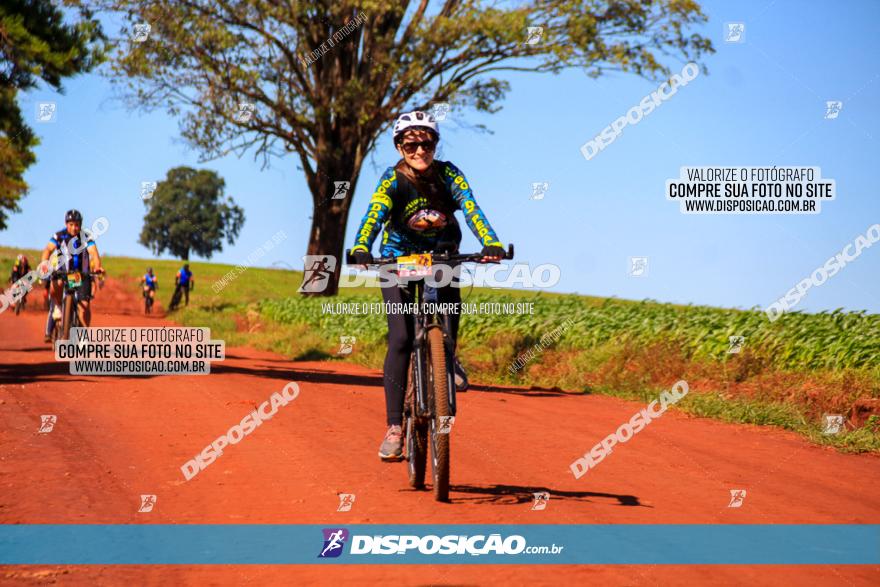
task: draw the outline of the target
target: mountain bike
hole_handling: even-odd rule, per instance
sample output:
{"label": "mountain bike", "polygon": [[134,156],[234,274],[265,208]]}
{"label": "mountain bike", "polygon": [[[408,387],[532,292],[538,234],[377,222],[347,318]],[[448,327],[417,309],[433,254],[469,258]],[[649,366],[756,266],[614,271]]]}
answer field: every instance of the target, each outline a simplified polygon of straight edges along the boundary
{"label": "mountain bike", "polygon": [[147,287],[143,287],[144,306],[144,310],[146,315],[150,314],[154,301],[153,297],[150,294],[151,290]]}
{"label": "mountain bike", "polygon": [[53,279],[59,278],[63,280],[63,290],[60,317],[55,319],[53,335],[53,341],[58,339],[69,340],[71,328],[81,326],[77,310],[84,287],[84,277],[96,276],[101,273],[81,270],[70,271],[58,270],[53,273]]}
{"label": "mountain bike", "polygon": [[[410,487],[424,489],[429,445],[431,458],[434,496],[437,501],[448,501],[451,456],[450,433],[457,411],[453,364],[454,351],[449,314],[432,311],[420,311],[415,316],[414,338],[404,404],[403,431]],[[437,289],[426,283],[422,278],[432,274],[434,265],[443,265],[451,268],[464,262],[482,262],[482,254],[429,253],[376,259],[368,266],[378,268],[395,265],[397,276],[410,279],[408,286],[414,288],[412,299],[420,310],[428,303],[428,310],[435,310],[438,299]],[[512,259],[515,251],[511,243],[503,259]],[[356,264],[347,249],[346,260],[349,265]]]}
{"label": "mountain bike", "polygon": [[177,286],[170,302],[168,310],[172,311],[176,310],[179,305],[181,301],[182,295],[182,288],[179,286]]}
{"label": "mountain bike", "polygon": [[[178,285],[175,287],[175,291],[172,297],[168,310],[171,311],[176,310],[179,305],[180,305],[185,289],[192,291],[193,287],[192,281],[188,285]],[[187,300],[188,303],[188,297]]]}
{"label": "mountain bike", "polygon": [[21,311],[25,309],[27,302],[27,291],[21,291],[25,290],[25,286],[19,282],[14,282],[10,292],[13,296],[18,293],[22,293],[21,297],[16,300],[14,309],[16,315],[19,315]]}

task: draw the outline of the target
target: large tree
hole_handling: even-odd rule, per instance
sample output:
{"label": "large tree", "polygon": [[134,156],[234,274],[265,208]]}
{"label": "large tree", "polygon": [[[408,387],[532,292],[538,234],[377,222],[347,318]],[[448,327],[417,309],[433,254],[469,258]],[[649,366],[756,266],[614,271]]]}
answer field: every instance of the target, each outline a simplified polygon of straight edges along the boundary
{"label": "large tree", "polygon": [[[413,107],[427,108],[431,102],[448,102],[486,112],[496,111],[510,84],[496,75],[509,71],[558,73],[565,68],[580,68],[593,77],[613,69],[656,79],[670,75],[668,60],[696,60],[713,49],[709,40],[689,30],[707,20],[694,0],[528,0],[517,3],[498,3],[479,0],[446,0],[429,7],[429,0],[390,2],[386,0],[93,0],[98,5],[125,15],[129,27],[141,22],[152,25],[149,40],[137,43],[121,39],[113,56],[112,76],[124,84],[124,95],[141,108],[164,108],[181,118],[183,135],[208,158],[251,150],[265,162],[275,156],[295,152],[312,196],[313,215],[307,254],[341,255],[351,200],[364,159],[396,115]],[[347,198],[333,199],[335,181],[351,182]],[[526,29],[541,25],[543,34],[538,43],[526,43]],[[240,104],[254,105],[242,115]],[[336,292],[336,279],[325,293]]]}
{"label": "large tree", "polygon": [[224,195],[225,181],[211,170],[197,170],[187,167],[178,167],[170,170],[165,180],[158,183],[154,192],[145,194],[145,203],[148,207],[139,241],[158,255],[167,250],[172,254],[187,261],[191,253],[207,258],[223,248],[223,241],[233,244],[244,222],[244,212],[231,198]]}
{"label": "large tree", "polygon": [[9,212],[19,212],[18,201],[27,193],[28,187],[23,174],[36,160],[33,150],[39,143],[34,131],[25,121],[17,102],[18,91],[34,89],[41,80],[54,89],[62,93],[62,79],[93,69],[103,56],[102,32],[99,24],[91,16],[90,12],[82,8],[65,12],[52,0],[4,0],[0,5],[0,230],[5,229]]}

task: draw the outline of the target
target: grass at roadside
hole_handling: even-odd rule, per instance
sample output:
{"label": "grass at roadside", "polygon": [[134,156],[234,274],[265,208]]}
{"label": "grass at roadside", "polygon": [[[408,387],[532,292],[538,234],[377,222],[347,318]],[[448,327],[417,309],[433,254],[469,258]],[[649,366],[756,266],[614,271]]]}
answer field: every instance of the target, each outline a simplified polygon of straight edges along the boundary
{"label": "grass at roadside", "polygon": [[[822,434],[823,414],[846,414],[857,400],[880,398],[880,316],[856,313],[789,314],[772,323],[760,312],[556,294],[463,289],[463,301],[479,311],[462,318],[459,354],[474,381],[486,384],[509,384],[556,388],[644,401],[681,378],[688,381],[692,392],[676,408],[695,415],[733,422],[775,426],[801,433],[814,441],[851,451],[880,450],[877,420],[840,436]],[[211,327],[213,337],[226,340],[229,346],[244,345],[277,352],[295,359],[348,361],[380,369],[384,355],[386,326],[384,315],[328,312],[328,308],[378,303],[382,298],[377,288],[348,288],[334,298],[304,298],[295,293],[301,281],[301,272],[197,262],[190,263],[196,282],[190,305],[171,316],[181,324]],[[166,308],[173,291],[174,275],[183,262],[106,256],[103,262],[110,275],[138,294],[138,279],[151,264],[159,278],[158,301]],[[341,336],[356,337],[353,354],[338,356]],[[9,267],[17,251],[0,247],[0,266]],[[730,354],[729,336],[745,336],[741,351]],[[523,309],[516,304],[533,304],[533,314],[504,314],[505,309]],[[489,304],[502,313],[479,312]],[[32,260],[38,252],[27,251]]]}

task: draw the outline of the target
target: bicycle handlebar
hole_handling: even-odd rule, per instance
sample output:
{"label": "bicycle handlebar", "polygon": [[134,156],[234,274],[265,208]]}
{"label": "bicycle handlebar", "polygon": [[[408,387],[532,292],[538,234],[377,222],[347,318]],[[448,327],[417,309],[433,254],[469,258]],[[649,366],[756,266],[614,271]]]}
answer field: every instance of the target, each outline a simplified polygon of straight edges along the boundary
{"label": "bicycle handlebar", "polygon": [[57,269],[52,271],[52,275],[65,275],[72,272],[77,272],[83,275],[103,275],[107,273],[103,268],[99,271],[83,270],[76,270],[72,271],[61,269]]}
{"label": "bicycle handlebar", "polygon": [[[484,256],[482,253],[460,254],[452,254],[445,252],[431,252],[424,254],[430,254],[432,258],[432,263],[436,263],[451,262],[455,263],[470,262],[481,262]],[[397,263],[399,258],[412,255],[410,255],[374,258],[372,263],[367,265],[374,266],[388,265]],[[352,254],[350,249],[345,249],[345,259],[347,265],[357,265]],[[502,258],[508,260],[513,259],[514,255],[514,245],[511,243]]]}

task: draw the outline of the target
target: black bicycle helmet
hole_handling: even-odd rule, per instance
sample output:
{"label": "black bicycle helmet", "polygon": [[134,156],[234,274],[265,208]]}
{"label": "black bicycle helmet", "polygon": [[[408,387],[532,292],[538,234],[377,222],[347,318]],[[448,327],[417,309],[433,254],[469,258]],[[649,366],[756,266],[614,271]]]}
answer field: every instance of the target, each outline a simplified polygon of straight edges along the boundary
{"label": "black bicycle helmet", "polygon": [[75,209],[71,209],[66,212],[65,217],[65,223],[70,222],[75,222],[82,223],[82,215],[79,211]]}

